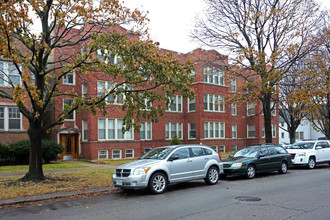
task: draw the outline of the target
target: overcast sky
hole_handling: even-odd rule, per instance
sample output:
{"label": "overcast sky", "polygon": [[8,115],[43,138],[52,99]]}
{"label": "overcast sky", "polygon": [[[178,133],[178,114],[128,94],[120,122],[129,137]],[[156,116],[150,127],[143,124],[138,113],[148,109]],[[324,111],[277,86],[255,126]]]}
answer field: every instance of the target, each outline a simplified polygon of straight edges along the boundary
{"label": "overcast sky", "polygon": [[[149,26],[151,39],[160,43],[160,47],[171,50],[184,53],[190,52],[196,48],[200,47],[198,43],[191,41],[189,35],[194,25],[194,18],[203,12],[205,5],[204,0],[124,0],[124,5],[132,9],[137,8],[143,11],[148,11],[149,13],[148,17],[150,20]],[[330,9],[330,0],[316,0],[322,2],[323,6]]]}

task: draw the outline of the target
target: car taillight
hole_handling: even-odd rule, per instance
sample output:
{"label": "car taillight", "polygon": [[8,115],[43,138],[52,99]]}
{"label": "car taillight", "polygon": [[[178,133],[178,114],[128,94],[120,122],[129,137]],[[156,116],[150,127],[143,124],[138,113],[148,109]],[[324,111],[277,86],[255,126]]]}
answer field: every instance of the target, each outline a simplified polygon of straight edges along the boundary
{"label": "car taillight", "polygon": [[221,156],[221,155],[222,154],[218,153],[220,161],[222,161]]}

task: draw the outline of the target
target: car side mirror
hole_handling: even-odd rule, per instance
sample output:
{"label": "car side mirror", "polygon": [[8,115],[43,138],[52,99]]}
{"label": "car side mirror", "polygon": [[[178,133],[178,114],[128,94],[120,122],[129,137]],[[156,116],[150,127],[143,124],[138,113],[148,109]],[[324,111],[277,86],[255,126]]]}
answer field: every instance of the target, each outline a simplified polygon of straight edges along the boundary
{"label": "car side mirror", "polygon": [[322,146],[316,146],[317,151],[318,149],[322,149]]}
{"label": "car side mirror", "polygon": [[229,155],[229,158],[233,158],[233,155]]}
{"label": "car side mirror", "polygon": [[179,159],[179,156],[177,155],[173,155],[167,160],[169,161],[173,161]]}
{"label": "car side mirror", "polygon": [[267,156],[264,154],[259,154],[259,158]]}

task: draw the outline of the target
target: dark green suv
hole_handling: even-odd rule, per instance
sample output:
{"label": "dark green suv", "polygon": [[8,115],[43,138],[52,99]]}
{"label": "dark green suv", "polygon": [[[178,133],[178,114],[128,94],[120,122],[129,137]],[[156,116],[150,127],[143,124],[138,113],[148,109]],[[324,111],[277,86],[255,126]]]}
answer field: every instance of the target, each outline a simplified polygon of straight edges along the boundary
{"label": "dark green suv", "polygon": [[285,174],[292,165],[291,156],[284,148],[279,145],[271,144],[262,144],[260,145],[249,146],[242,149],[229,156],[229,158],[223,160],[223,164],[224,172],[223,176],[230,175],[245,175],[251,179],[255,177],[257,173],[273,171],[277,171],[282,174]]}

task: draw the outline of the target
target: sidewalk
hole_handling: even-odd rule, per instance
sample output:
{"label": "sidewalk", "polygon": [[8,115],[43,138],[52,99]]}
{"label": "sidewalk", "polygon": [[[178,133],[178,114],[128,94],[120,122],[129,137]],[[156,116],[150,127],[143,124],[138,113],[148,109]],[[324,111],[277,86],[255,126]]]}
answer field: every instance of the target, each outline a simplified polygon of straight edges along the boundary
{"label": "sidewalk", "polygon": [[[2,206],[9,205],[13,205],[28,202],[33,202],[45,200],[54,199],[72,196],[78,195],[82,195],[92,193],[105,192],[116,189],[115,187],[104,187],[102,188],[97,188],[85,190],[77,191],[62,192],[46,194],[29,196],[19,197],[10,199],[0,200],[0,209]],[[89,167],[79,168],[55,169],[44,170],[44,173],[61,172],[69,171],[86,170],[108,169],[114,169],[118,166],[102,165],[93,165]],[[18,172],[8,172],[0,173],[0,177],[3,176],[11,176],[22,175],[26,174],[26,171],[20,171]]]}

